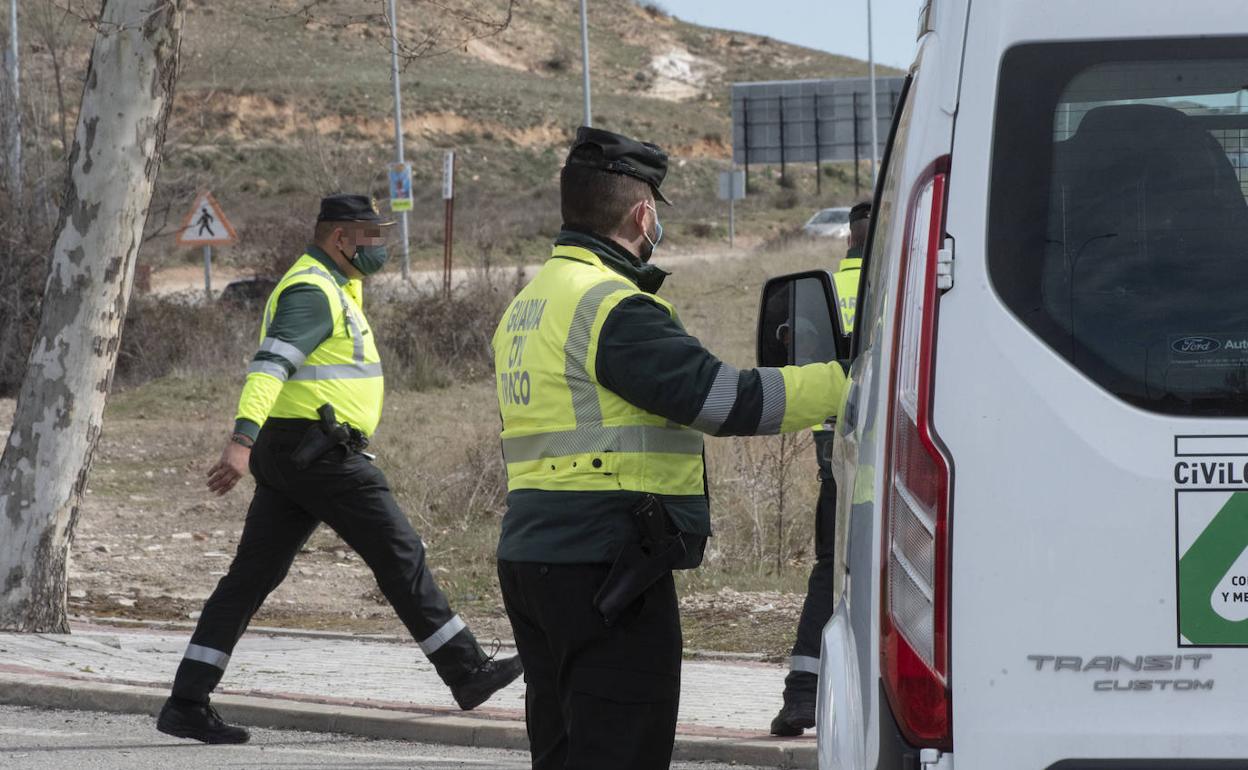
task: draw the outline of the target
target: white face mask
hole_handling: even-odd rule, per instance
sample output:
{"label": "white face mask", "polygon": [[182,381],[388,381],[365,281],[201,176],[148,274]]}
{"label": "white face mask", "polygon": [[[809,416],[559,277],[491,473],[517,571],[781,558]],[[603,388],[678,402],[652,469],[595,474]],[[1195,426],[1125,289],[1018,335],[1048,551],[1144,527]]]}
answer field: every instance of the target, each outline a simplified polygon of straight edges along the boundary
{"label": "white face mask", "polygon": [[641,258],[643,262],[647,262],[651,257],[654,251],[659,245],[662,240],[663,234],[663,227],[658,217],[657,210],[651,203],[646,203],[646,207],[654,213],[655,223],[655,235],[652,240],[649,233],[643,230],[643,236],[646,240],[649,247],[647,251]]}

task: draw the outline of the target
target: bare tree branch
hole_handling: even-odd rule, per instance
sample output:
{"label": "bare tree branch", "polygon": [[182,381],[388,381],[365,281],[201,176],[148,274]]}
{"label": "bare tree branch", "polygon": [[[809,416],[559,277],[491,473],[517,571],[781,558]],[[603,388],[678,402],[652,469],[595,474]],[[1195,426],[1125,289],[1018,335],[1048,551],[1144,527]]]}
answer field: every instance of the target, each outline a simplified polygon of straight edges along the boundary
{"label": "bare tree branch", "polygon": [[[405,66],[417,59],[440,56],[465,47],[469,42],[496,36],[510,27],[514,14],[515,0],[507,0],[505,11],[497,19],[484,16],[458,6],[454,7],[440,0],[421,0],[422,3],[450,15],[469,29],[468,34],[448,40],[447,32],[437,28],[432,29],[417,43],[409,44],[400,37],[398,41],[399,54],[405,61]],[[382,14],[387,29],[391,28],[387,12]],[[388,38],[385,46],[390,47]]]}
{"label": "bare tree branch", "polygon": [[151,5],[140,10],[132,17],[117,21],[105,21],[100,14],[102,5],[98,3],[89,3],[84,0],[62,0],[49,0],[53,5],[78,19],[98,35],[110,35],[141,28],[153,21],[160,14],[175,7],[173,0],[151,0]]}

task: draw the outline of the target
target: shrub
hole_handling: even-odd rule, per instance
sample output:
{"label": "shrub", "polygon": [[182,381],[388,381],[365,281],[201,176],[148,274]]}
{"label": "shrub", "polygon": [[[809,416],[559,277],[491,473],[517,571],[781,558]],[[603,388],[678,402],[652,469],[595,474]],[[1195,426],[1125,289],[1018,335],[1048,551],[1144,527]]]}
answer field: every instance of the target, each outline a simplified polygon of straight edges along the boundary
{"label": "shrub", "polygon": [[29,215],[35,203],[33,197],[25,204],[16,204],[0,190],[0,243],[0,396],[15,396],[24,376],[31,347],[39,324],[41,304],[46,282],[48,260],[52,249],[53,228],[47,218]]}
{"label": "shrub", "polygon": [[542,62],[542,66],[547,70],[551,72],[564,72],[570,69],[572,62],[572,56],[567,50],[559,49]]}
{"label": "shrub", "polygon": [[774,204],[777,209],[787,210],[795,208],[799,202],[799,196],[796,190],[792,189],[784,189],[774,197]]}
{"label": "shrub", "polygon": [[[512,295],[510,287],[498,287],[483,275],[457,288],[450,297],[405,289],[388,293],[378,292],[365,296],[369,319],[377,339],[389,387],[422,390],[491,374],[490,340],[496,324]],[[198,298],[184,295],[163,298],[141,297],[132,301],[124,328],[114,380],[122,387],[130,387],[173,374],[211,374],[242,375],[258,344],[260,310],[231,307],[217,302],[205,303]]]}
{"label": "shrub", "polygon": [[388,379],[395,386],[418,390],[446,385],[455,380],[489,377],[493,366],[490,343],[495,327],[513,293],[498,286],[483,272],[457,288],[451,295],[396,293],[371,303],[369,309],[370,324],[375,328]]}
{"label": "shrub", "polygon": [[242,374],[257,345],[259,314],[242,311],[216,303],[197,303],[190,296],[180,295],[172,297],[137,297],[131,302],[124,325],[114,378],[119,387],[131,387],[172,374],[201,373]]}
{"label": "shrub", "polygon": [[715,228],[712,224],[705,222],[696,222],[688,225],[688,231],[694,238],[704,239],[712,237],[715,233]]}

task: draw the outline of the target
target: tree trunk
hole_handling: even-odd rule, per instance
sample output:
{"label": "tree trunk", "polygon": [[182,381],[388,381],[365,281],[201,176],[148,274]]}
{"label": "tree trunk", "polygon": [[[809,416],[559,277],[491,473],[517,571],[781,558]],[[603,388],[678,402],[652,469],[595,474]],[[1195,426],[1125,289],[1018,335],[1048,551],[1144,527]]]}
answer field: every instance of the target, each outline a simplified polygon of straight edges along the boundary
{"label": "tree trunk", "polygon": [[37,335],[19,395],[13,427],[0,462],[0,629],[35,632],[66,632],[66,561],[78,508],[100,432],[104,403],[110,386],[137,255],[157,172],[175,85],[185,0],[105,0],[101,9],[78,120]]}

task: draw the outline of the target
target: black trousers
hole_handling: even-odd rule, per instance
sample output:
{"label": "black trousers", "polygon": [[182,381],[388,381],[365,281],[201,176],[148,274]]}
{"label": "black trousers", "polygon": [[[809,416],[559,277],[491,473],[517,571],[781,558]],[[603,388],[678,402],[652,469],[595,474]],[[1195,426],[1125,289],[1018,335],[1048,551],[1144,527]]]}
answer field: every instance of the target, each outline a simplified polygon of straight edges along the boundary
{"label": "black trousers", "polygon": [[475,639],[452,609],[427,568],[423,543],[394,500],[383,473],[362,455],[338,446],[304,470],[295,469],[289,455],[313,423],[309,421],[270,419],[262,429],[251,453],[250,469],[257,483],[234,560],[206,603],[173,685],[173,696],[203,703],[221,680],[234,647],[268,594],[283,581],[297,553],[320,523],[327,524],[360,555],[372,571],[381,590],[446,683],[454,683],[479,665],[486,657]]}
{"label": "black trousers", "polygon": [[832,475],[827,452],[831,449],[832,431],[820,431],[815,434],[821,481],[816,511],[815,542],[815,562],[808,581],[808,587],[798,625],[796,641],[792,650],[791,669],[786,678],[784,695],[786,702],[794,700],[813,700],[817,693],[817,679],[823,629],[833,614],[835,598],[833,591],[835,571],[835,526],[837,487]]}
{"label": "black trousers", "polygon": [[503,598],[525,670],[526,692],[526,718],[533,770],[666,770],[671,763],[679,698],[682,639],[674,582],[670,573],[653,586],[609,629],[591,603],[610,565],[542,564],[499,560],[498,569]]}

